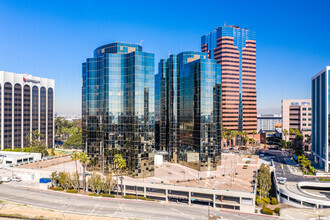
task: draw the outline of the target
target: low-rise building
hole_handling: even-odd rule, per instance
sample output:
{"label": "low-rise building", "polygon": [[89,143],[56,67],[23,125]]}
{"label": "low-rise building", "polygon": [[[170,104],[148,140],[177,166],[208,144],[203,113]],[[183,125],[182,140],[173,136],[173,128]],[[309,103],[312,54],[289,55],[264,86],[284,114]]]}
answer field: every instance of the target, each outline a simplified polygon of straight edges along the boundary
{"label": "low-rise building", "polygon": [[267,131],[275,131],[276,128],[281,127],[282,119],[281,115],[271,114],[265,114],[261,115],[258,115],[257,118],[257,131],[259,134],[260,130]]}
{"label": "low-rise building", "polygon": [[37,153],[19,152],[1,151],[0,152],[0,165],[3,164],[8,164],[12,165],[30,162],[32,161],[36,161],[41,159],[41,153]]}

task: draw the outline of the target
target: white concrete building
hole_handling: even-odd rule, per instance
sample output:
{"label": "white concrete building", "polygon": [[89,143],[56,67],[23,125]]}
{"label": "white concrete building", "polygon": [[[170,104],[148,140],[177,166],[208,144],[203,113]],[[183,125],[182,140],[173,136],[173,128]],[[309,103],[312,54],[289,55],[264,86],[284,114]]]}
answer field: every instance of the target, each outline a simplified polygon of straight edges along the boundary
{"label": "white concrete building", "polygon": [[2,150],[8,148],[21,148],[29,146],[25,137],[27,135],[36,130],[43,134],[45,143],[48,147],[53,147],[54,143],[54,114],[55,102],[54,98],[55,90],[55,84],[54,80],[45,78],[37,77],[27,74],[20,74],[2,71],[0,71],[0,125],[0,149]]}
{"label": "white concrete building", "polygon": [[37,153],[19,152],[14,152],[4,151],[0,151],[0,164],[18,164],[25,163],[33,161],[36,161],[41,159],[41,153]]}

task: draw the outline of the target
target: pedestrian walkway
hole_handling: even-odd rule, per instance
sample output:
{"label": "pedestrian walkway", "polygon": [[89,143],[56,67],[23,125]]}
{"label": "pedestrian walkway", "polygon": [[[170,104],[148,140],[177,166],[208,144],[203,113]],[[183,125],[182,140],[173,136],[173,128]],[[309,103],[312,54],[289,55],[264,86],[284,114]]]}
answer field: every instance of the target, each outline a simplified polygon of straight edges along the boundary
{"label": "pedestrian walkway", "polygon": [[320,219],[330,219],[330,209],[311,209],[293,208],[284,208],[280,210],[280,219],[293,220],[297,220],[297,219],[301,220]]}

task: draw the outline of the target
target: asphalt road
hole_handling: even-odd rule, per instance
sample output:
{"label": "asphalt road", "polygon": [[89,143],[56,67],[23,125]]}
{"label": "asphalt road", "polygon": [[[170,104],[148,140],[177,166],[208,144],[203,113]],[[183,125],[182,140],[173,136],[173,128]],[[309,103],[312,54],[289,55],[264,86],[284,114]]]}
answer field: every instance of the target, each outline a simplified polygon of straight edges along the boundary
{"label": "asphalt road", "polygon": [[[317,181],[317,178],[309,177],[308,178],[303,176],[299,175],[292,174],[289,168],[288,167],[288,161],[290,161],[291,160],[289,156],[285,155],[281,155],[283,156],[278,156],[273,158],[274,163],[276,170],[276,176],[279,177],[285,177],[287,178],[287,182],[293,182],[308,181],[312,182]],[[283,165],[283,169],[282,167]]]}
{"label": "asphalt road", "polygon": [[235,220],[244,219],[265,219],[265,216],[261,216],[238,213],[225,212],[218,209],[214,210],[211,208],[199,206],[194,206],[171,204],[163,204],[156,202],[139,201],[120,199],[96,198],[42,190],[27,188],[10,183],[0,184],[0,200],[4,200],[37,207],[55,210],[63,212],[90,215],[90,216],[97,215],[112,217],[134,218],[147,219],[208,219],[208,211],[210,211],[211,215],[221,216],[225,219],[231,219]]}

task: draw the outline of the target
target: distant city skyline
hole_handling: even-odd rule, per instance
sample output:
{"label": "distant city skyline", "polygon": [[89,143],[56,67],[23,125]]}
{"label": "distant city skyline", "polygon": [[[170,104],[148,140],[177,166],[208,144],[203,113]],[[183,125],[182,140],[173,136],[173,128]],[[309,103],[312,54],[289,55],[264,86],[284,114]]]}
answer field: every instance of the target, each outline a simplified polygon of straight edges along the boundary
{"label": "distant city skyline", "polygon": [[310,99],[312,76],[330,63],[330,42],[328,38],[330,31],[328,24],[330,19],[327,15],[327,9],[330,5],[328,1],[320,1],[316,3],[296,1],[278,1],[274,2],[256,1],[252,4],[246,1],[232,2],[209,1],[205,10],[201,10],[201,2],[191,0],[189,4],[183,2],[169,1],[165,5],[152,1],[139,2],[79,1],[79,3],[59,0],[55,2],[37,0],[25,1],[13,0],[0,2],[0,23],[2,30],[0,37],[1,48],[0,55],[0,70],[18,73],[28,73],[36,76],[55,79],[55,110],[59,115],[66,114],[81,114],[81,64],[85,58],[93,56],[91,52],[97,46],[113,42],[142,43],[144,50],[155,53],[155,68],[157,74],[157,64],[161,58],[184,51],[200,51],[201,36],[216,28],[225,24],[238,26],[251,29],[257,34],[257,106],[258,114],[281,114],[281,99]]}

